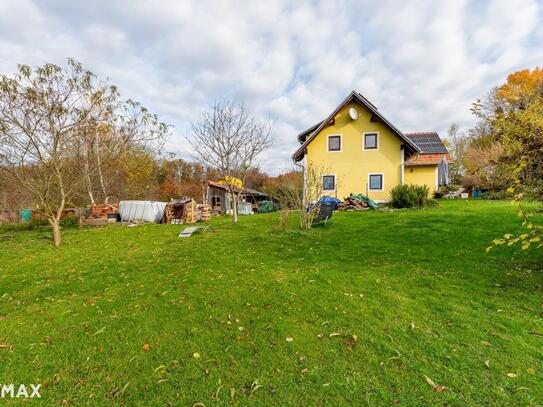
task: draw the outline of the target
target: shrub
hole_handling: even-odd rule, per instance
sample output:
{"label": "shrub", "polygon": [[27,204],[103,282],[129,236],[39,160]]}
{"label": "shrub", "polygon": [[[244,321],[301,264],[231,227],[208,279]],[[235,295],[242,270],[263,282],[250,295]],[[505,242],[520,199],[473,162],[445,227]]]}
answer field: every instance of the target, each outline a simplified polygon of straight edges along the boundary
{"label": "shrub", "polygon": [[429,188],[425,185],[399,185],[391,190],[391,205],[395,208],[411,208],[416,207],[418,208],[428,206],[428,200]]}
{"label": "shrub", "polygon": [[511,194],[506,194],[508,193],[504,190],[499,190],[495,191],[484,191],[481,196],[482,199],[493,200],[503,200],[509,198],[511,198]]}

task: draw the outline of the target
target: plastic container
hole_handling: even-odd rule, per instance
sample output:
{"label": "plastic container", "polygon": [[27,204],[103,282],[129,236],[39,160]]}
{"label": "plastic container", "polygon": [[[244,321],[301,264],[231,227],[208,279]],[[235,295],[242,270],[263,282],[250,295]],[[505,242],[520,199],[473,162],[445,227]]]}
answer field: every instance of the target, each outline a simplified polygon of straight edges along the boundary
{"label": "plastic container", "polygon": [[19,220],[23,222],[30,222],[32,210],[30,209],[21,209],[19,212]]}

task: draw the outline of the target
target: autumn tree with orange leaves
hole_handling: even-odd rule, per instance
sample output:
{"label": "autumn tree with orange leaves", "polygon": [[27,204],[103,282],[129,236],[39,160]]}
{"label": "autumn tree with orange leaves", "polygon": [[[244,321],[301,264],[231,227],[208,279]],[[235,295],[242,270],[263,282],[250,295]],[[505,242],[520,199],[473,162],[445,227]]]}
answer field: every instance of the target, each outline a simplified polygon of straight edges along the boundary
{"label": "autumn tree with orange leaves", "polygon": [[483,103],[479,101],[474,105],[474,111],[480,121],[480,127],[487,129],[489,137],[500,146],[501,152],[497,160],[497,164],[501,174],[508,184],[508,191],[514,194],[518,207],[518,214],[522,217],[526,232],[517,235],[507,234],[501,238],[494,240],[494,245],[509,244],[507,245],[519,244],[525,250],[533,246],[543,248],[543,225],[536,220],[535,211],[529,211],[524,209],[522,202],[527,194],[543,203],[543,69],[536,68],[532,70],[526,69],[510,74],[504,84],[493,90],[487,100]]}

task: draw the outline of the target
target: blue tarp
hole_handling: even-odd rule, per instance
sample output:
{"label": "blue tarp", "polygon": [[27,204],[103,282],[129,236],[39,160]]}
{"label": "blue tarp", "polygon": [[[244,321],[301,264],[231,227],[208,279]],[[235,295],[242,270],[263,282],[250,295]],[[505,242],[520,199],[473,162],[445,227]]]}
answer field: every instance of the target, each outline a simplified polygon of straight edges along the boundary
{"label": "blue tarp", "polygon": [[338,205],[342,202],[338,199],[333,197],[326,196],[322,196],[318,201],[313,204],[309,205],[306,212],[310,212],[320,205],[328,205],[332,206],[334,210],[337,209]]}

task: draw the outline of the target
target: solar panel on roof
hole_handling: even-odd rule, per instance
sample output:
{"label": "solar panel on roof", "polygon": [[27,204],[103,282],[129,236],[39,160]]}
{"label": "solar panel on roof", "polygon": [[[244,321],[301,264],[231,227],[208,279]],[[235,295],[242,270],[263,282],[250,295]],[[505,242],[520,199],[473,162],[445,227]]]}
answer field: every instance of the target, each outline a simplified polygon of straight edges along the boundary
{"label": "solar panel on roof", "polygon": [[435,133],[416,133],[412,134],[406,134],[411,140],[414,143],[420,148],[422,152],[433,153],[447,153],[447,151],[438,135]]}

